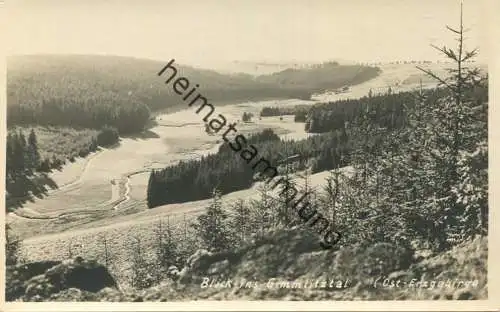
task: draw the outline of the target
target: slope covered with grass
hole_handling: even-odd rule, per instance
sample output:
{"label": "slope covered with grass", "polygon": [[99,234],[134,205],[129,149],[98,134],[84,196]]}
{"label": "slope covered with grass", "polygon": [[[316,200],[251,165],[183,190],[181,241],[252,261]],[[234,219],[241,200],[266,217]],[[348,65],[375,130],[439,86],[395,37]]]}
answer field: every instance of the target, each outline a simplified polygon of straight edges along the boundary
{"label": "slope covered with grass", "polygon": [[[487,298],[487,238],[477,238],[466,242],[448,251],[426,256],[415,255],[398,246],[382,243],[367,247],[358,245],[336,251],[323,251],[309,231],[296,228],[266,233],[265,239],[258,239],[235,250],[225,252],[211,253],[205,250],[199,250],[188,259],[184,267],[172,268],[160,284],[142,289],[118,288],[115,281],[105,268],[94,263],[79,260],[49,261],[7,267],[7,278],[8,300],[39,301],[157,301],[192,300],[469,300]],[[77,268],[82,262],[82,268],[95,277],[106,276],[108,280],[101,278],[86,281],[78,278],[71,272]],[[55,282],[64,279],[72,282],[72,286]],[[207,281],[214,282],[211,287],[206,287]]]}

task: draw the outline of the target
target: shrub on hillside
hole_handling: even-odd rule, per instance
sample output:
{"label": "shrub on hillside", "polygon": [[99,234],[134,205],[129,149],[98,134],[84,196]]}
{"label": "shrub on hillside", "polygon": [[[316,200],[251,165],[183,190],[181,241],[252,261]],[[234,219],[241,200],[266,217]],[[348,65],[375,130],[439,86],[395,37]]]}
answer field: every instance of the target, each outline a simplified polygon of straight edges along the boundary
{"label": "shrub on hillside", "polygon": [[6,265],[14,265],[18,263],[20,259],[20,244],[21,244],[20,240],[16,236],[12,234],[9,224],[6,224],[5,232],[6,234],[5,254],[6,258]]}
{"label": "shrub on hillside", "polygon": [[227,250],[232,247],[232,241],[234,237],[234,234],[229,226],[228,214],[223,209],[221,201],[221,194],[216,188],[213,192],[212,203],[207,208],[204,214],[198,216],[196,222],[192,225],[196,231],[197,235],[201,240],[202,244],[210,251],[220,251]]}
{"label": "shrub on hillside", "polygon": [[294,118],[294,122],[306,122],[307,118],[308,110],[307,110],[303,109],[305,110],[300,110],[296,112],[295,111]]}
{"label": "shrub on hillside", "polygon": [[113,127],[107,126],[105,126],[99,133],[97,137],[97,144],[104,147],[109,146],[115,144],[119,141],[119,134],[117,129]]}
{"label": "shrub on hillside", "polygon": [[253,114],[251,113],[244,112],[242,116],[242,121],[245,122],[250,122],[253,116]]}
{"label": "shrub on hillside", "polygon": [[48,158],[44,158],[44,159],[40,164],[38,170],[38,171],[43,172],[49,172],[51,168],[51,164],[49,159]]}
{"label": "shrub on hillside", "polygon": [[51,167],[57,169],[61,169],[61,168],[65,163],[65,161],[60,159],[61,158],[56,157],[56,155],[53,155],[51,165]]}

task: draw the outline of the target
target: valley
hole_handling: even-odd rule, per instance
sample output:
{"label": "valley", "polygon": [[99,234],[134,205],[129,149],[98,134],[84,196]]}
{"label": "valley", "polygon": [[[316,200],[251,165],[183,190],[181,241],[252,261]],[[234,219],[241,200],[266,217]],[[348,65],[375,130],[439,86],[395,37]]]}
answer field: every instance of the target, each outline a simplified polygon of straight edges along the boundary
{"label": "valley", "polygon": [[[149,171],[155,168],[161,168],[182,161],[200,157],[216,151],[222,140],[220,136],[205,134],[203,122],[193,109],[186,109],[177,112],[155,116],[158,124],[140,136],[122,138],[117,146],[96,152],[84,159],[78,158],[76,162],[65,165],[62,171],[56,171],[50,176],[60,188],[50,191],[46,198],[27,203],[21,208],[7,215],[7,221],[19,236],[24,239],[23,245],[31,260],[36,260],[41,258],[58,256],[45,249],[54,247],[53,240],[64,241],[80,238],[83,234],[92,237],[102,232],[150,224],[159,218],[174,215],[190,214],[203,210],[208,200],[166,205],[152,209],[147,208],[145,200]],[[277,117],[254,118],[250,123],[241,122],[242,112],[248,112],[258,116],[261,109],[267,106],[278,106],[313,105],[319,100],[325,101],[365,96],[367,91],[371,89],[378,90],[397,81],[406,81],[402,86],[404,90],[419,87],[419,79],[415,78],[420,72],[405,65],[399,65],[399,71],[391,64],[380,76],[364,83],[351,87],[349,92],[341,94],[324,93],[313,98],[317,101],[292,100],[281,100],[250,102],[220,106],[214,103],[217,111],[232,121],[238,120],[238,130],[244,133],[254,133],[270,127],[283,139],[292,140],[300,140],[314,134],[305,132],[303,123],[295,123],[292,116],[285,116],[282,121]],[[250,189],[235,192],[223,196],[224,201],[229,202],[257,194],[256,186]],[[311,177],[314,185],[322,185],[328,172],[320,172]],[[398,86],[392,85],[394,92],[399,91]],[[55,248],[54,251],[66,249]]]}
{"label": "valley", "polygon": [[191,306],[196,302],[218,306],[256,300],[256,307],[271,303],[314,309],[314,304],[336,308],[335,301],[390,305],[426,304],[431,300],[450,306],[457,300],[476,300],[481,306],[491,306],[491,244],[494,240],[491,188],[491,96],[490,83],[491,53],[484,53],[491,33],[485,10],[474,1],[418,3],[351,3],[338,1],[278,3],[155,2],[138,4],[104,1],[89,4],[47,3],[40,5],[26,2],[10,6],[6,63],[4,197],[5,201],[4,268],[6,310],[26,310],[24,302],[46,302],[49,311],[55,302],[132,302],[139,310],[146,301]]}

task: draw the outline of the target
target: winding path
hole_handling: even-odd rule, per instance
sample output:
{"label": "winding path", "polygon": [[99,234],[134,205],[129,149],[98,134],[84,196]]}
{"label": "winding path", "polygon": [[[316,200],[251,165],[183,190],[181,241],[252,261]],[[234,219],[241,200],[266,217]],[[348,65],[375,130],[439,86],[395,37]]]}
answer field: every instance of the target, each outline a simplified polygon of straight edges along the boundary
{"label": "winding path", "polygon": [[[113,179],[110,184],[111,188],[111,197],[109,200],[102,202],[96,206],[102,209],[92,209],[84,208],[68,212],[64,212],[54,216],[46,215],[38,215],[36,212],[28,213],[31,209],[18,209],[12,212],[16,217],[31,220],[54,220],[79,215],[85,215],[100,214],[114,210],[117,210],[130,200],[130,190],[131,192],[130,178],[135,175],[149,172],[153,169],[153,165],[157,164],[162,168],[172,163],[180,160],[179,158],[168,163],[155,161],[148,162],[142,169],[132,171],[123,175],[118,179]],[[87,159],[85,164],[78,177],[59,188],[47,194],[52,195],[65,192],[72,190],[80,185],[92,161],[107,151],[108,150],[101,150]],[[185,152],[184,155],[192,155],[198,158],[202,153],[199,151]],[[104,208],[109,207],[109,209]]]}
{"label": "winding path", "polygon": [[116,201],[115,202],[112,209],[116,210],[123,204],[130,200],[130,193],[131,189],[130,182],[130,177],[134,176],[135,175],[145,173],[151,171],[151,169],[142,169],[144,170],[135,171],[127,174],[121,179],[125,181],[124,183],[125,191],[123,195],[120,195],[120,198]]}
{"label": "winding path", "polygon": [[[161,168],[163,168],[179,160],[174,160],[168,163],[155,161],[152,161],[146,164],[143,169],[133,171],[124,175],[120,180],[120,182],[124,180],[125,191],[123,195],[119,195],[119,199],[109,202],[114,204],[113,209],[117,210],[121,206],[130,200],[130,192],[131,190],[130,179],[132,176],[149,172],[153,169],[153,164],[159,164]],[[184,153],[186,155],[191,154],[196,157],[200,157],[202,153],[198,151],[192,151]],[[119,192],[119,183],[118,185],[118,194]]]}
{"label": "winding path", "polygon": [[201,123],[192,122],[194,123],[187,123],[177,124],[179,125],[175,124],[176,125],[172,124],[159,124],[156,126],[165,127],[179,127],[179,128],[181,127],[193,125],[198,125]]}

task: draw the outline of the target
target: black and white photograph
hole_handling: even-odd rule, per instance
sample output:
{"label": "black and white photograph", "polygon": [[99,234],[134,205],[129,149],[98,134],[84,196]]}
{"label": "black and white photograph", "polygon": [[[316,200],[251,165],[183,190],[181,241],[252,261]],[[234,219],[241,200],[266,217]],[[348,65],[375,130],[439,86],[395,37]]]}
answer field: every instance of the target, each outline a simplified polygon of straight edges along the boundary
{"label": "black and white photograph", "polygon": [[331,302],[322,309],[335,309],[336,302],[359,303],[367,300],[388,307],[399,302],[400,307],[419,302],[455,308],[494,307],[495,295],[491,287],[488,246],[493,227],[489,147],[490,87],[492,24],[486,2],[474,0],[289,0],[124,1],[21,0],[4,2],[6,97],[2,106],[5,186],[4,243],[4,310],[21,311],[32,302],[50,303],[43,310],[69,309],[69,302],[88,312],[89,302],[131,303],[135,312],[152,303],[188,303],[201,309],[238,301],[233,310],[269,309],[282,303],[290,309],[313,309],[315,303]]}

